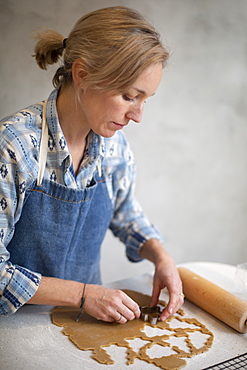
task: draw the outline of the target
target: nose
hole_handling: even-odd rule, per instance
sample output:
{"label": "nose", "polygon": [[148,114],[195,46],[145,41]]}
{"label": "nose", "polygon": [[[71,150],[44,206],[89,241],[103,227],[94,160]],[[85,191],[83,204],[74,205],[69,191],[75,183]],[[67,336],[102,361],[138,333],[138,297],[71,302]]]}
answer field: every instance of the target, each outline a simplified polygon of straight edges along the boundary
{"label": "nose", "polygon": [[139,123],[141,122],[144,108],[144,103],[136,103],[136,104],[132,106],[129,110],[126,115],[128,119],[133,121],[137,123]]}

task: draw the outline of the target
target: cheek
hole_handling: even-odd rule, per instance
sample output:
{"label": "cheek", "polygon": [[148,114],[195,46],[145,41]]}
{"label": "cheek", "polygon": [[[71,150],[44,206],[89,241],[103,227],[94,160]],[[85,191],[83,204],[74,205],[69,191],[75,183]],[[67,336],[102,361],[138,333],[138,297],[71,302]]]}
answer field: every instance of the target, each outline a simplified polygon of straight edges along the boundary
{"label": "cheek", "polygon": [[92,114],[96,117],[97,117],[98,121],[106,121],[104,120],[111,121],[117,121],[124,116],[126,112],[126,108],[120,97],[116,96],[112,97],[113,96],[109,97],[105,96],[104,98],[100,97],[100,99],[94,100],[90,103],[90,105],[93,110]]}
{"label": "cheek", "polygon": [[110,104],[106,104],[106,103],[102,105],[100,111],[97,108],[97,110],[101,116],[102,117],[106,117],[104,118],[111,121],[113,120],[120,115],[121,115],[121,110],[118,105]]}
{"label": "cheek", "polygon": [[124,103],[118,101],[114,101],[113,103],[112,101],[111,107],[111,109],[110,107],[112,113],[116,115],[124,115],[126,111],[126,108]]}

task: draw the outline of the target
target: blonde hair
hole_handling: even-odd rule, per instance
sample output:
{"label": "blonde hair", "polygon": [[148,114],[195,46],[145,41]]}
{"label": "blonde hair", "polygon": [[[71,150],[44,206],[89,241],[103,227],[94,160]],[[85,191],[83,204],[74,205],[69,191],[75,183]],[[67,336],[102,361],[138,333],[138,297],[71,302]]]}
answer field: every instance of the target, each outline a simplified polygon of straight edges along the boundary
{"label": "blonde hair", "polygon": [[161,62],[164,68],[169,56],[168,51],[163,47],[159,34],[151,24],[145,20],[141,14],[134,10],[126,7],[117,6],[100,9],[92,12],[80,18],[70,33],[65,44],[63,35],[51,29],[43,30],[36,35],[37,43],[35,49],[35,58],[40,68],[47,69],[48,64],[56,63],[63,56],[63,61],[61,66],[57,71],[53,79],[54,86],[58,87],[62,84],[69,84],[73,82],[72,75],[72,67],[73,63],[77,58],[81,59],[85,68],[84,88],[91,87],[104,90],[114,90],[123,91],[131,86],[143,71],[152,64]]}

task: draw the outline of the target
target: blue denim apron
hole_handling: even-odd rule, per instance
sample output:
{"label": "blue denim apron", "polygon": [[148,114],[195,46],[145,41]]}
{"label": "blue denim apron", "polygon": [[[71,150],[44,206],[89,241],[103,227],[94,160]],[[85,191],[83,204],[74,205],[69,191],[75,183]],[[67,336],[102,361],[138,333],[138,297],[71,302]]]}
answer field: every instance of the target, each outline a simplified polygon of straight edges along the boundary
{"label": "blue denim apron", "polygon": [[101,284],[100,265],[100,251],[103,240],[112,218],[113,210],[105,182],[104,174],[100,174],[96,171],[89,187],[80,190],[69,188],[63,185],[44,179],[43,174],[46,160],[48,131],[45,112],[46,108],[44,106],[42,134],[40,153],[41,163],[37,182],[36,179],[26,192],[23,210],[20,220],[16,223],[14,235],[8,246],[11,262],[47,276],[54,277],[88,283]]}

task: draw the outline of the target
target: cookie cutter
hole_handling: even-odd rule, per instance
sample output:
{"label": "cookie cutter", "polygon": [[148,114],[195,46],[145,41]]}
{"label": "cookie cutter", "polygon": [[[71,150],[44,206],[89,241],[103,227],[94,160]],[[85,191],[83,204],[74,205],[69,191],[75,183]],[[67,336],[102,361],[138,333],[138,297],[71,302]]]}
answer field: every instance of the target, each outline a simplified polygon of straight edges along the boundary
{"label": "cookie cutter", "polygon": [[157,306],[152,307],[146,306],[139,307],[141,312],[140,319],[144,321],[144,322],[148,322],[153,325],[156,325],[159,319],[162,312],[161,307],[157,305]]}

